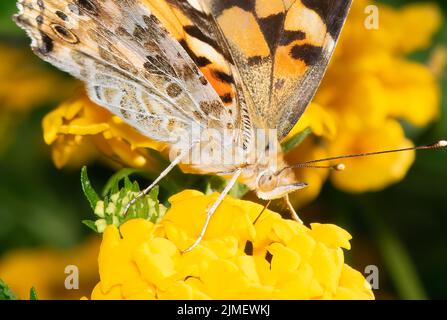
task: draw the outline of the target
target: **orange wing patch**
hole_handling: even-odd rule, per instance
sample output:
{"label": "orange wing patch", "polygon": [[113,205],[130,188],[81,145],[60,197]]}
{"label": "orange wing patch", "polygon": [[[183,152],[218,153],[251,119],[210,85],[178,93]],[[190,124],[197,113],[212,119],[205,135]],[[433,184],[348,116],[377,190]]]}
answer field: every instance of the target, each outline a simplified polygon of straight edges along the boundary
{"label": "orange wing patch", "polygon": [[[279,47],[276,51],[275,60],[275,76],[280,79],[289,78],[295,79],[304,75],[307,69],[307,65],[304,61],[295,59],[290,55],[292,45],[287,46],[283,46]],[[283,89],[284,85],[284,81],[279,79],[276,83],[276,89]]]}
{"label": "orange wing patch", "polygon": [[305,34],[305,42],[312,45],[317,46],[323,46],[326,37],[327,31],[327,27],[325,23],[319,14],[315,11],[308,8],[304,6],[301,2],[298,1],[288,10],[284,24],[284,28],[285,32],[294,31],[301,32]]}
{"label": "orange wing patch", "polygon": [[[233,7],[223,11],[222,15],[218,17],[218,23],[224,32],[227,39],[241,51],[239,52],[248,57],[257,56],[267,57],[270,55],[270,51],[265,39],[264,35],[257,20],[253,14],[238,7]],[[235,29],[235,21],[238,21],[238,27]]]}
{"label": "orange wing patch", "polygon": [[256,2],[255,8],[256,16],[259,18],[266,18],[270,16],[275,15],[284,11],[284,7],[283,3],[279,1],[265,0],[259,0],[257,1]]}

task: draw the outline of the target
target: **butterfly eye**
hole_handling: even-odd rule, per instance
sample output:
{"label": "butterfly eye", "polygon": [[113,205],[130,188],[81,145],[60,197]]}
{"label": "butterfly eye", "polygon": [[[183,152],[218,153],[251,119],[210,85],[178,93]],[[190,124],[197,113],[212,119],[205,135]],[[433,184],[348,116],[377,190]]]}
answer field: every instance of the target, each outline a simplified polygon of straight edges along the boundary
{"label": "butterfly eye", "polygon": [[77,36],[72,32],[61,25],[57,24],[51,24],[51,28],[56,35],[63,40],[71,44],[75,44],[79,42],[79,40]]}
{"label": "butterfly eye", "polygon": [[258,188],[261,190],[266,191],[273,190],[277,185],[277,179],[275,175],[270,172],[263,174],[258,181]]}

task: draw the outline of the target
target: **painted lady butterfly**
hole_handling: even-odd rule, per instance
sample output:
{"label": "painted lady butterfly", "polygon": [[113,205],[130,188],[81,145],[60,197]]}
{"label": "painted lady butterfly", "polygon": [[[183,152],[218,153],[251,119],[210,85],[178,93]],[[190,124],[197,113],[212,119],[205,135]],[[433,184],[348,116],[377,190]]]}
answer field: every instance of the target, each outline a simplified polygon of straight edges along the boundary
{"label": "painted lady butterfly", "polygon": [[[203,236],[210,218],[233,184],[239,180],[255,191],[259,197],[266,200],[287,197],[288,193],[303,188],[306,184],[297,181],[292,169],[287,166],[277,142],[282,140],[297,122],[313,96],[322,78],[351,4],[350,0],[51,0],[18,0],[18,7],[20,11],[15,17],[17,24],[26,30],[31,38],[33,51],[43,59],[84,81],[91,100],[109,110],[151,139],[166,142],[171,146],[173,156],[171,164],[145,191],[149,190],[176,165],[192,154],[204,154],[211,159],[190,164],[201,173],[231,175],[230,181],[215,203],[209,208],[205,225],[193,248]],[[265,137],[268,130],[274,130],[274,138],[259,139],[259,131]],[[196,139],[190,137],[195,127],[204,130]],[[222,155],[230,155],[231,161],[222,161]]]}

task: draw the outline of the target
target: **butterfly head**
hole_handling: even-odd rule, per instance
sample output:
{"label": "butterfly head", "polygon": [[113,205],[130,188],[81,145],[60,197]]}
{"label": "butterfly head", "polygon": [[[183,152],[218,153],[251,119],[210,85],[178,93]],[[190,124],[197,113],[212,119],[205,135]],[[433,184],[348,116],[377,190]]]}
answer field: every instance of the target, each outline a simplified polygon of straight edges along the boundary
{"label": "butterfly head", "polygon": [[259,198],[265,200],[272,200],[281,198],[292,192],[305,188],[307,184],[302,182],[298,182],[293,168],[289,168],[284,159],[282,153],[278,153],[267,158],[267,161],[261,163],[259,162],[254,165],[246,167],[242,175],[244,182],[250,189],[254,190]]}
{"label": "butterfly head", "polygon": [[267,169],[259,173],[257,177],[256,186],[256,193],[259,198],[265,200],[269,200],[278,199],[283,197],[290,193],[301,189],[306,187],[307,183],[297,182],[296,177],[292,169],[290,169],[275,171]]}

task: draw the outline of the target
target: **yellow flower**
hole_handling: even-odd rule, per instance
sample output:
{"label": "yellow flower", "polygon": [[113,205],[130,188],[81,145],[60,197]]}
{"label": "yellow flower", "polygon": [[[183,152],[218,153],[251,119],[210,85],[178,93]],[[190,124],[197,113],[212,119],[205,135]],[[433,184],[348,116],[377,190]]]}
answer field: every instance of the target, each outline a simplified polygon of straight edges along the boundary
{"label": "yellow flower", "polygon": [[[282,142],[287,143],[291,138],[307,129],[311,129],[312,136],[307,138],[300,144],[287,153],[286,160],[290,165],[315,159],[320,159],[328,156],[327,149],[319,140],[323,138],[328,139],[334,139],[337,133],[337,124],[334,116],[320,105],[315,103],[311,103],[300,120]],[[298,181],[305,181],[309,186],[290,195],[290,199],[295,207],[301,207],[308,203],[317,197],[329,173],[327,170],[304,169],[295,169],[295,171]]]}
{"label": "yellow flower", "polygon": [[263,208],[259,204],[227,197],[214,215],[203,241],[192,252],[180,253],[197,238],[204,220],[206,208],[216,199],[217,194],[204,195],[198,191],[186,190],[170,198],[171,206],[163,220],[155,225],[143,219],[129,220],[118,229],[110,224],[105,230],[99,256],[100,281],[91,294],[91,299],[374,299],[371,288],[362,275],[345,264],[342,249],[350,249],[350,234],[335,225],[312,224],[309,228],[290,220],[282,219],[280,215],[269,210],[265,211],[255,224],[252,224]]}
{"label": "yellow flower", "polygon": [[147,148],[160,151],[164,151],[164,145],[153,141],[145,137],[103,108],[92,103],[83,92],[76,98],[66,102],[45,116],[43,123],[44,139],[46,143],[52,146],[53,160],[57,167],[62,167],[75,157],[75,163],[83,163],[99,150],[109,158],[129,166],[154,170],[161,169],[154,166],[156,162],[145,149]]}
{"label": "yellow flower", "polygon": [[[342,162],[347,165],[345,171],[341,172],[336,172],[331,175],[331,180],[334,185],[343,190],[353,192],[375,191],[382,189],[388,185],[402,179],[414,161],[415,155],[415,151],[389,154],[385,156],[381,155],[362,158],[347,159]],[[349,132],[341,132],[335,141],[330,146],[331,154],[363,153],[380,150],[396,149],[414,147],[413,143],[405,137],[403,130],[396,120],[389,120],[379,129],[373,129],[367,128]]]}
{"label": "yellow flower", "polygon": [[310,103],[302,117],[289,133],[283,142],[285,142],[297,134],[298,134],[308,128],[312,129],[312,134],[319,137],[324,137],[328,139],[332,139],[336,136],[337,130],[337,124],[335,118],[332,113],[325,109],[320,105],[316,103]]}
{"label": "yellow flower", "polygon": [[[7,283],[15,294],[22,299],[28,299],[30,288],[35,286],[39,299],[78,299],[80,294],[85,294],[91,290],[98,278],[97,269],[97,257],[99,249],[99,242],[97,238],[92,238],[79,246],[69,250],[64,251],[46,248],[38,249],[20,249],[7,252],[0,260],[0,278]],[[65,287],[66,271],[66,266],[76,266],[79,271],[79,290],[69,290]]]}
{"label": "yellow flower", "polygon": [[[422,3],[409,4],[398,10],[385,6],[380,6],[380,12],[381,26],[378,31],[380,32],[379,38],[388,40],[389,47],[397,53],[408,53],[419,49],[428,47],[432,36],[439,28],[442,22],[442,14],[438,6],[432,3]],[[396,23],[397,21],[401,24]]]}

